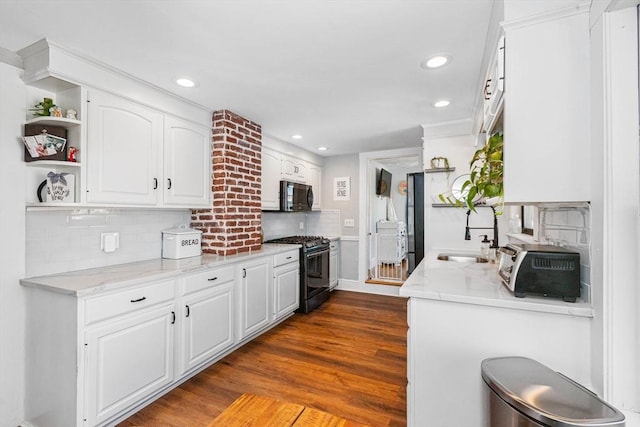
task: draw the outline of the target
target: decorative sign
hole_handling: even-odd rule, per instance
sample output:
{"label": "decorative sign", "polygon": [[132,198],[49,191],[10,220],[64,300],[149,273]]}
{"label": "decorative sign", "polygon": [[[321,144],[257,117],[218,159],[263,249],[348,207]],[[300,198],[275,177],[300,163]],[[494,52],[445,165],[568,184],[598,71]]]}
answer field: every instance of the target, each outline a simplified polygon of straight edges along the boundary
{"label": "decorative sign", "polygon": [[334,183],[333,200],[338,201],[346,201],[350,200],[350,177],[334,177]]}
{"label": "decorative sign", "polygon": [[406,195],[407,191],[407,184],[406,180],[402,180],[398,185],[398,190],[399,194],[404,195]]}

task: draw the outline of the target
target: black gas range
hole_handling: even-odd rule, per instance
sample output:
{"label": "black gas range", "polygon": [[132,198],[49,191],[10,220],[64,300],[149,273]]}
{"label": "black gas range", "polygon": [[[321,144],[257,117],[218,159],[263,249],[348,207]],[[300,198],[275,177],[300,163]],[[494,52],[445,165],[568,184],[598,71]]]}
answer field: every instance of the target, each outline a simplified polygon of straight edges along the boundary
{"label": "black gas range", "polygon": [[302,313],[308,313],[318,307],[328,299],[330,294],[329,263],[330,240],[320,236],[290,236],[267,241],[264,243],[298,244],[302,245],[300,252],[300,305],[297,312]]}

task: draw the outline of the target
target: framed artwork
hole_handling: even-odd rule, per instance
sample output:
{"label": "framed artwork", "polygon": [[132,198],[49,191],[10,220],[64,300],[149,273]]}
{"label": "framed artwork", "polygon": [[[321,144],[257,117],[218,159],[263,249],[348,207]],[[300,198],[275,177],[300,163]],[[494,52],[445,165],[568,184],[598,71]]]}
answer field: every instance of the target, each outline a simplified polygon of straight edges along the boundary
{"label": "framed artwork", "polygon": [[335,201],[346,201],[350,200],[350,177],[334,177],[333,200]]}

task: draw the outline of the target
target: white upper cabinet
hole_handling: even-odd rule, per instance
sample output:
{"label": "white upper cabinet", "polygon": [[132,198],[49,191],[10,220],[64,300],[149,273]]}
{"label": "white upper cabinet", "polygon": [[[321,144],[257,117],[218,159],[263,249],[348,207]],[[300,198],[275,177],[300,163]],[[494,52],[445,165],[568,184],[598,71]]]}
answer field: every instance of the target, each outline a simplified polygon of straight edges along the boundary
{"label": "white upper cabinet", "polygon": [[488,70],[483,91],[483,124],[482,128],[484,132],[491,132],[494,128],[497,119],[502,110],[503,100],[503,95],[505,83],[505,67],[504,63],[505,47],[505,41],[504,36],[499,38],[498,44]]}
{"label": "white upper cabinet", "polygon": [[175,117],[163,114],[143,105],[120,97],[95,90],[89,90],[87,158],[88,156],[87,203],[189,207],[205,207],[209,205],[210,185],[210,144],[209,129]]}
{"label": "white upper cabinet", "polygon": [[262,210],[279,210],[279,183],[281,179],[281,154],[263,146],[262,149],[262,187],[261,194]]}
{"label": "white upper cabinet", "polygon": [[136,103],[99,91],[90,91],[88,113],[88,167],[87,202],[94,203],[114,203],[148,205],[158,204],[159,168],[159,151],[161,147],[163,128],[163,118],[160,113]]}
{"label": "white upper cabinet", "polygon": [[504,202],[513,203],[589,201],[590,197],[589,176],[590,153],[589,144],[589,17],[587,8],[551,18],[547,14],[545,19],[519,20],[505,23],[505,58],[504,145]]}
{"label": "white upper cabinet", "polygon": [[211,168],[210,163],[210,132],[208,128],[198,126],[192,123],[170,116],[165,116],[164,123],[164,177],[163,181],[165,205],[190,206],[210,206],[210,181]]}
{"label": "white upper cabinet", "polygon": [[262,150],[262,210],[268,211],[273,210],[279,210],[279,201],[280,181],[283,180],[297,182],[312,186],[314,197],[313,210],[319,210],[321,207],[321,167],[316,164],[304,161],[300,159],[288,156],[288,155],[263,145]]}
{"label": "white upper cabinet", "polygon": [[302,161],[298,159],[286,157],[283,156],[281,166],[282,179],[292,181],[303,183],[306,183],[307,177],[306,173],[307,171],[306,164]]}
{"label": "white upper cabinet", "polygon": [[314,210],[321,210],[321,170],[320,166],[313,164],[308,164],[307,175],[307,184],[312,186],[312,190],[314,196],[312,208]]}
{"label": "white upper cabinet", "polygon": [[67,144],[77,149],[75,162],[56,160],[30,162],[26,175],[29,206],[50,206],[52,203],[39,203],[35,190],[45,178],[48,171],[64,172],[74,175],[75,196],[67,206],[86,206],[107,205],[199,208],[210,206],[211,159],[210,134],[211,112],[179,97],[170,95],[112,68],[107,68],[43,39],[18,51],[24,63],[23,81],[30,87],[27,101],[29,106],[47,96],[65,111],[72,108],[78,112],[77,120],[48,118],[38,118],[27,123],[66,127],[68,132]]}

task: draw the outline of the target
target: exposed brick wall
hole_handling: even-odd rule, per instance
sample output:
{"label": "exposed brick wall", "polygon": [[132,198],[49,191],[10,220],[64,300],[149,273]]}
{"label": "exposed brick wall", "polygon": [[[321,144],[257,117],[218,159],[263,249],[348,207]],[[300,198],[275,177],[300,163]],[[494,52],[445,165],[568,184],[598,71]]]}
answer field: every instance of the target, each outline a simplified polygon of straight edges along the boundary
{"label": "exposed brick wall", "polygon": [[204,253],[223,255],[229,255],[261,249],[261,157],[262,139],[261,126],[228,110],[220,110],[213,113],[212,188],[212,196],[213,206],[209,209],[192,210],[192,227],[203,231],[202,248]]}

